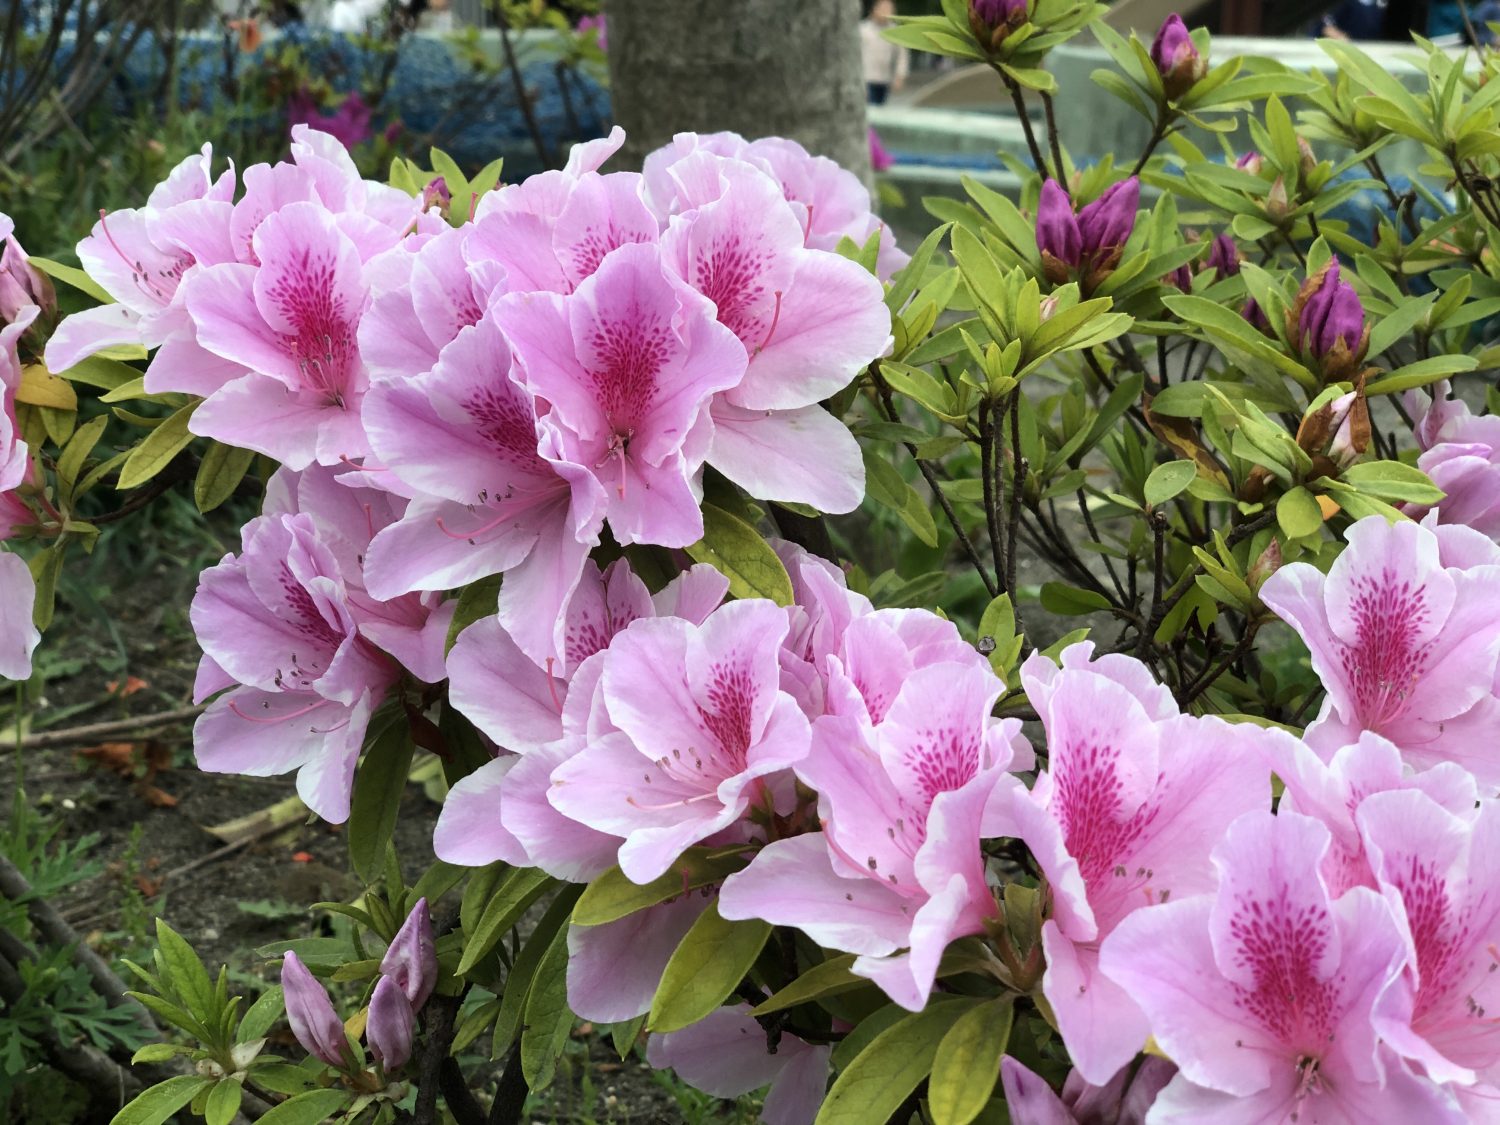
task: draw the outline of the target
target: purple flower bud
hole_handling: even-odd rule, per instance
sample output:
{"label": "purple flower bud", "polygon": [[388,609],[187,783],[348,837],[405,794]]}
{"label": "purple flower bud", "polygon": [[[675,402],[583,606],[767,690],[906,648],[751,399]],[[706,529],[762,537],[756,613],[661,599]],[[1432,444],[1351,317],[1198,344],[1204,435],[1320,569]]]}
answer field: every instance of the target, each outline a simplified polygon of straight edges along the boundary
{"label": "purple flower bud", "polygon": [[895,162],[893,157],[883,144],[874,127],[868,129],[870,159],[872,170],[878,173],[887,171]]}
{"label": "purple flower bud", "polygon": [[1028,4],[1027,0],[971,0],[970,7],[971,18],[976,19],[991,29],[1014,22],[1017,16],[1023,17],[1027,14]]}
{"label": "purple flower bud", "polygon": [[1221,280],[1226,277],[1238,274],[1240,269],[1240,260],[1238,248],[1232,236],[1227,233],[1222,233],[1214,238],[1206,264],[1207,268],[1215,271],[1215,280]]}
{"label": "purple flower bud", "polygon": [[1081,236],[1081,248],[1083,256],[1100,257],[1124,245],[1134,228],[1139,200],[1139,179],[1133,176],[1109,187],[1098,199],[1082,208],[1077,217],[1077,223]]}
{"label": "purple flower bud", "polygon": [[438,969],[431,918],[427,902],[425,898],[418,901],[393,939],[380,965],[381,973],[395,981],[414,1012],[419,1011],[429,996],[436,982]]}
{"label": "purple flower bud", "polygon": [[1164,282],[1172,285],[1184,292],[1190,292],[1192,283],[1192,273],[1187,264],[1178,267],[1164,278]]}
{"label": "purple flower bud", "polygon": [[1165,91],[1169,98],[1176,98],[1187,92],[1207,71],[1206,61],[1202,59],[1181,17],[1172,12],[1162,24],[1151,46],[1150,56],[1162,78]]}
{"label": "purple flower bud", "polygon": [[382,976],[375,988],[369,1004],[366,1025],[366,1040],[372,1055],[388,1071],[398,1068],[411,1057],[414,1017],[411,1004],[393,977]]}
{"label": "purple flower bud", "polygon": [[1065,189],[1056,180],[1048,179],[1043,184],[1039,201],[1036,224],[1037,244],[1045,259],[1049,256],[1067,268],[1079,265],[1082,252],[1082,239],[1079,222],[1073,211],[1072,203]]}
{"label": "purple flower bud", "polygon": [[1251,298],[1246,301],[1241,310],[1242,317],[1251,325],[1266,335],[1272,335],[1272,329],[1268,318],[1255,300]]}
{"label": "purple flower bud", "polygon": [[1026,22],[1029,12],[1029,0],[970,0],[969,11],[969,27],[982,48],[992,52],[997,50],[1012,30]]}
{"label": "purple flower bud", "polygon": [[348,1045],[343,1025],[334,1009],[327,991],[292,951],[285,954],[281,976],[285,1007],[292,1032],[300,1044],[312,1055],[331,1066],[344,1067],[347,1061]]}
{"label": "purple flower bud", "polygon": [[445,214],[451,202],[451,193],[443,176],[437,176],[427,183],[422,192],[423,211],[427,211],[435,207]]}
{"label": "purple flower bud", "polygon": [[40,308],[40,318],[49,322],[56,312],[55,292],[49,279],[30,265],[28,257],[13,235],[5,239],[4,249],[0,251],[0,326],[16,322],[23,307],[34,305]]}
{"label": "purple flower bud", "polygon": [[1251,150],[1239,157],[1235,163],[1235,167],[1252,175],[1259,175],[1262,167],[1262,158],[1258,152]]}
{"label": "purple flower bud", "polygon": [[1341,340],[1348,352],[1354,352],[1360,343],[1364,328],[1364,309],[1353,287],[1341,280],[1339,265],[1336,258],[1317,276],[1304,285],[1298,322],[1298,334],[1303,346],[1320,360],[1328,355]]}

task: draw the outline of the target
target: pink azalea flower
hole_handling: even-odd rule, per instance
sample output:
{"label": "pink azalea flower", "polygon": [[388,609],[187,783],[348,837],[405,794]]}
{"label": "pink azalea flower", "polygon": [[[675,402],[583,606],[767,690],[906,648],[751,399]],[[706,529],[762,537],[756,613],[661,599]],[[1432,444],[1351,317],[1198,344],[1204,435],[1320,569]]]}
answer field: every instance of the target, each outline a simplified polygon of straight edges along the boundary
{"label": "pink azalea flower", "polygon": [[[490,297],[489,283],[474,275],[465,259],[465,247],[472,228],[448,228],[430,237],[415,235],[367,263],[365,275],[373,297],[358,329],[359,349],[372,381],[409,380],[433,370],[443,349],[465,328],[479,322]],[[498,286],[505,284],[503,269],[489,279]]]}
{"label": "pink azalea flower", "polygon": [[615,250],[572,294],[522,293],[503,296],[494,308],[528,390],[552,406],[540,422],[541,450],[569,464],[576,523],[591,540],[601,517],[607,518],[616,541],[685,548],[703,536],[697,478],[714,432],[707,408],[714,393],[736,386],[745,371],[745,352],[733,335],[716,321],[712,304],[668,273],[656,245],[628,245]]}
{"label": "pink azalea flower", "polygon": [[693,208],[673,217],[661,243],[668,267],[714,303],[720,323],[735,333],[748,357],[744,378],[713,401],[714,439],[708,462],[759,498],[808,503],[829,513],[853,510],[864,496],[864,470],[858,447],[845,425],[817,404],[842,389],[890,345],[890,320],[880,283],[855,263],[834,254],[804,248],[802,225],[774,179],[756,166],[703,151],[689,155],[668,170]]}
{"label": "pink azalea flower", "polygon": [[1036,653],[1023,666],[1022,681],[1047,733],[1048,764],[1029,793],[1018,787],[1000,791],[985,833],[1015,836],[1025,840],[1051,885],[1054,910],[1041,931],[1047,966],[1043,987],[1075,1066],[1086,1081],[1102,1086],[1141,1049],[1150,1031],[1145,1015],[1116,984],[1098,973],[1099,959],[1120,923],[1135,912],[1213,888],[1207,848],[1240,813],[1270,806],[1269,772],[1261,749],[1266,733],[1256,726],[1180,715],[1168,690],[1152,682],[1144,664],[1118,655],[1091,661],[1092,645],[1084,642],[1064,650],[1061,669]]}
{"label": "pink azalea flower", "polygon": [[1444,762],[1415,775],[1404,767],[1398,747],[1377,734],[1362,731],[1357,742],[1337,750],[1327,762],[1304,743],[1280,732],[1269,731],[1265,740],[1269,766],[1285,786],[1277,809],[1318,818],[1330,830],[1331,844],[1324,858],[1321,874],[1335,898],[1353,886],[1377,886],[1355,818],[1364,801],[1372,795],[1392,791],[1417,790],[1453,814],[1471,817],[1478,797],[1473,776],[1456,763]]}
{"label": "pink azalea flower", "polygon": [[789,1033],[780,1033],[773,1051],[764,1028],[749,1013],[748,1005],[721,1007],[699,1022],[675,1032],[649,1037],[646,1059],[657,1069],[670,1068],[689,1085],[715,1098],[734,1098],[769,1085],[760,1120],[769,1125],[811,1125],[824,1099],[830,1064],[830,1047],[811,1044]]}
{"label": "pink azalea flower", "polygon": [[274,457],[295,470],[314,463],[331,465],[363,455],[368,449],[358,413],[368,382],[355,335],[369,297],[356,244],[339,230],[329,210],[313,202],[295,202],[266,217],[256,230],[253,243],[259,265],[226,263],[202,272],[188,288],[186,301],[200,347],[250,372],[212,392],[192,417],[193,432]]}
{"label": "pink azalea flower", "polygon": [[194,733],[196,759],[203,770],[267,776],[298,770],[298,792],[312,810],[333,824],[347,820],[354,768],[371,714],[399,673],[395,665],[359,635],[348,592],[334,551],[323,541],[311,515],[261,516],[244,527],[241,552],[204,571],[191,608],[191,621],[205,654],[194,690],[198,701],[229,686],[197,721]]}
{"label": "pink azalea flower", "polygon": [[[400,520],[408,504],[403,498],[387,491],[362,485],[360,473],[338,471],[324,466],[312,466],[300,473],[282,468],[269,480],[263,511],[264,516],[304,513],[313,519],[319,539],[333,555],[345,584],[350,612],[361,635],[397,659],[409,672],[427,683],[441,683],[446,677],[444,645],[457,602],[436,593],[408,593],[386,601],[374,597],[365,589],[364,564],[372,540],[378,532]],[[379,480],[377,473],[364,475]]]}
{"label": "pink azalea flower", "polygon": [[942,952],[953,939],[978,932],[998,914],[979,843],[985,806],[1007,775],[1020,729],[1018,720],[995,721],[989,714],[1003,686],[986,665],[939,663],[910,673],[879,724],[873,727],[849,716],[824,715],[814,723],[812,752],[796,768],[798,778],[818,791],[818,813],[824,830],[768,843],[746,869],[726,879],[719,910],[728,919],[756,918],[799,928],[820,945],[859,954],[853,971],[874,980],[897,1004],[919,1011],[930,993]]}
{"label": "pink azalea flower", "polygon": [[476,208],[474,223],[466,244],[466,256],[475,269],[500,267],[507,275],[510,291],[570,293],[595,270],[611,251],[625,244],[657,242],[660,225],[643,200],[641,175],[623,172],[600,175],[596,169],[624,143],[625,133],[617,125],[609,137],[575,146],[565,169],[543,172],[485,195]]}
{"label": "pink azalea flower", "polygon": [[111,346],[131,344],[151,348],[162,344],[188,324],[179,289],[199,266],[234,260],[228,230],[236,181],[232,167],[215,179],[210,174],[212,148],[206,144],[200,154],[184,159],[152,192],[143,208],[118,210],[102,216],[76,250],[83,268],[116,302],[75,313],[61,321],[47,344],[47,364],[51,370],[64,371],[86,357]]}
{"label": "pink azalea flower", "polygon": [[1461,399],[1449,399],[1447,382],[1436,384],[1432,399],[1412,391],[1408,396],[1408,407],[1417,417],[1415,435],[1422,451],[1417,464],[1446,495],[1436,508],[1413,504],[1403,505],[1408,514],[1419,519],[1431,509],[1442,523],[1466,525],[1490,537],[1500,537],[1500,416],[1475,416]]}
{"label": "pink azalea flower", "polygon": [[1102,969],[1147,1013],[1156,1042],[1179,1067],[1179,1075],[1159,1094],[1150,1116],[1153,1124],[1217,1122],[1459,1122],[1465,1118],[1435,1084],[1415,1077],[1379,1042],[1371,1019],[1377,1000],[1402,971],[1409,952],[1390,909],[1376,892],[1360,886],[1334,901],[1318,871],[1330,840],[1327,827],[1305,816],[1256,811],[1237,819],[1213,851],[1219,890],[1135,912],[1123,921],[1103,950]]}
{"label": "pink azalea flower", "polygon": [[851,622],[874,611],[869,599],[848,589],[842,569],[794,544],[773,540],[773,546],[788,572],[793,592],[793,604],[787,608],[790,629],[780,655],[784,689],[792,692],[811,720],[826,711],[826,658],[840,653],[844,635]]}
{"label": "pink azalea flower", "polygon": [[828,158],[810,155],[798,142],[778,137],[747,141],[736,133],[724,132],[712,134],[677,133],[672,143],[648,155],[644,163],[646,198],[663,222],[685,207],[670,170],[674,164],[698,150],[747,161],[765,169],[781,186],[784,197],[791,203],[804,233],[804,244],[812,249],[835,250],[845,236],[862,246],[875,231],[881,232],[877,273],[886,280],[910,259],[895,246],[894,238],[873,212],[869,192],[857,176]]}
{"label": "pink azalea flower", "polygon": [[1500,568],[1484,565],[1466,569],[1443,565],[1440,537],[1433,529],[1404,520],[1393,525],[1371,516],[1349,527],[1346,547],[1326,575],[1305,563],[1287,564],[1270,577],[1260,590],[1262,600],[1301,634],[1328,693],[1320,713],[1304,736],[1323,755],[1356,740],[1361,730],[1373,730],[1398,745],[1409,765],[1423,767],[1451,759],[1467,767],[1484,786],[1500,784],[1500,758],[1493,734],[1497,706],[1492,691],[1500,655]]}
{"label": "pink azalea flower", "polygon": [[1475,1101],[1473,1120],[1493,1120],[1500,1090],[1500,1027],[1489,1013],[1500,1008],[1500,955],[1500,896],[1495,893],[1494,859],[1500,852],[1500,806],[1489,800],[1459,816],[1419,791],[1377,793],[1362,802],[1356,816],[1380,888],[1395,915],[1408,946],[1409,962],[1405,978],[1393,984],[1376,1008],[1375,1025],[1382,1038],[1398,1052],[1417,1063],[1435,1081],[1463,1087],[1483,1086],[1458,1095]]}
{"label": "pink azalea flower", "polygon": [[[37,306],[28,306],[17,311],[17,319],[0,329],[0,541],[10,536],[16,528],[33,522],[34,517],[15,492],[28,478],[31,468],[28,446],[21,439],[15,413],[15,395],[21,381],[21,368],[16,349],[18,340],[38,314]],[[41,637],[33,622],[35,582],[25,562],[16,554],[0,551],[0,677],[23,681],[31,676],[31,656]]]}
{"label": "pink azalea flower", "polygon": [[1127,1064],[1106,1084],[1098,1086],[1088,1083],[1077,1070],[1070,1071],[1059,1096],[1045,1081],[1011,1056],[1005,1056],[1001,1063],[1001,1078],[1011,1125],[1143,1125],[1158,1094],[1174,1076],[1177,1067],[1160,1057],[1146,1057],[1138,1067]]}
{"label": "pink azalea flower", "polygon": [[762,780],[801,761],[808,754],[809,725],[792,697],[779,689],[778,651],[787,631],[786,613],[767,600],[731,601],[710,614],[700,627],[675,617],[640,620],[613,641],[603,659],[600,692],[612,731],[590,738],[582,750],[553,771],[550,801],[559,812],[587,826],[622,838],[618,861],[627,878],[644,884],[666,872],[685,849],[734,825],[750,808],[772,800]]}
{"label": "pink azalea flower", "polygon": [[590,561],[566,613],[564,658],[547,670],[529,660],[495,616],[475,623],[460,633],[448,657],[451,703],[507,752],[455,784],[447,796],[435,831],[434,848],[440,859],[477,867],[496,861],[539,867],[558,878],[587,881],[612,865],[622,840],[575,822],[553,808],[547,797],[553,770],[582,750],[591,735],[613,728],[603,716],[598,686],[604,650],[634,620],[656,616],[679,617],[699,626],[727,593],[727,580],[710,566],[693,566],[654,597],[621,559],[602,572]]}
{"label": "pink azalea flower", "polygon": [[556,655],[563,640],[564,610],[581,576],[589,550],[597,543],[604,495],[589,471],[539,446],[535,398],[513,377],[508,343],[495,317],[487,316],[449,343],[431,371],[406,380],[387,380],[374,384],[365,401],[363,423],[375,456],[388,475],[415,495],[400,521],[376,535],[367,558],[367,586],[376,597],[391,598],[414,590],[453,589],[491,574],[506,573],[500,597],[501,618],[515,642],[539,664]]}

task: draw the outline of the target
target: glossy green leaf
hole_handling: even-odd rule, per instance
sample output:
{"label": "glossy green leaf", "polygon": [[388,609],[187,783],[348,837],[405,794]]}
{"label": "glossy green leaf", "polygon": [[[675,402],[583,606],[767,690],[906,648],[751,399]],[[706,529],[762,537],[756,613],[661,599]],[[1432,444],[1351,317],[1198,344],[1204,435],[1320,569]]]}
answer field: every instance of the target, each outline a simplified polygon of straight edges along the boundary
{"label": "glossy green leaf", "polygon": [[698,918],[671,956],[652,1002],[647,1025],[653,1032],[664,1033],[682,1029],[707,1016],[731,995],[754,963],[771,932],[770,924],[758,919],[731,921],[721,918],[715,900]]}
{"label": "glossy green leaf", "polygon": [[1178,460],[1157,465],[1146,479],[1143,491],[1147,504],[1154,508],[1166,503],[1186,490],[1198,473],[1192,461]]}
{"label": "glossy green leaf", "polygon": [[351,1102],[353,1095],[341,1087],[309,1091],[292,1097],[276,1106],[259,1119],[261,1125],[324,1125]]}
{"label": "glossy green leaf", "polygon": [[392,839],[415,747],[405,714],[398,712],[369,738],[366,750],[355,775],[347,836],[351,863],[357,876],[366,884],[373,883],[379,875],[388,845]]}
{"label": "glossy green leaf", "polygon": [[791,605],[793,598],[791,582],[784,565],[771,547],[752,525],[713,505],[706,503],[703,507],[704,537],[686,549],[691,559],[714,566],[729,580],[730,592],[736,598],[768,598],[782,606]]}
{"label": "glossy green leaf", "polygon": [[599,925],[614,921],[698,887],[718,882],[746,866],[749,857],[742,851],[694,847],[687,850],[666,874],[646,884],[637,884],[630,881],[618,867],[611,868],[588,885],[573,912],[573,923],[581,925]]}
{"label": "glossy green leaf", "polygon": [[175,1077],[148,1088],[120,1110],[111,1120],[110,1125],[161,1125],[189,1103],[203,1090],[212,1085],[214,1080],[189,1075]]}
{"label": "glossy green leaf", "polygon": [[935,1125],[970,1125],[985,1108],[999,1076],[1000,1063],[1009,1041],[1014,1015],[1013,996],[1002,996],[972,1008],[960,1015],[940,1041],[935,1056],[929,1085],[928,1104]]}
{"label": "glossy green leaf", "polygon": [[200,463],[194,486],[194,499],[200,512],[209,512],[220,506],[232,496],[250,468],[256,455],[254,450],[244,449],[213,442]]}
{"label": "glossy green leaf", "polygon": [[148,482],[159,474],[194,438],[187,426],[198,403],[194,402],[181,408],[154,428],[131,453],[121,469],[116,487],[121,490],[132,489]]}

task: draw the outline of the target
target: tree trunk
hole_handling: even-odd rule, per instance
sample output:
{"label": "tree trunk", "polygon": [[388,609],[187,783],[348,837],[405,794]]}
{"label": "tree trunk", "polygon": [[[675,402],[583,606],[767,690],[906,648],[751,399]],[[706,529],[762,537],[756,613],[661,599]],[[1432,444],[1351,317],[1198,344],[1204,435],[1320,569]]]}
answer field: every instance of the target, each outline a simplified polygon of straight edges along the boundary
{"label": "tree trunk", "polygon": [[869,163],[858,28],[859,0],[608,0],[608,54],[614,117],[629,135],[621,163],[638,167],[645,154],[669,142],[675,133],[731,130],[751,139],[775,134],[794,139],[815,154],[826,155],[868,181]]}

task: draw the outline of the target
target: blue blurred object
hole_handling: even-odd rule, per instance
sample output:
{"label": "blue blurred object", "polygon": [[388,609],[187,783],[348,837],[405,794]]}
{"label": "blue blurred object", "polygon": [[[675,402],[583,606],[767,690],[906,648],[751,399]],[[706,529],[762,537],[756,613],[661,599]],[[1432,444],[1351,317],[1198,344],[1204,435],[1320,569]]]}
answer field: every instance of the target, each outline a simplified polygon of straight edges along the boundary
{"label": "blue blurred object", "polygon": [[[272,134],[286,127],[287,102],[295,90],[282,91],[276,99],[241,103],[230,94],[236,81],[253,86],[257,70],[274,69],[276,55],[290,45],[300,50],[308,70],[337,95],[378,90],[391,60],[389,47],[373,49],[354,37],[290,24],[252,51],[240,51],[236,43],[216,35],[186,35],[177,40],[175,89],[167,90],[166,60],[160,44],[150,31],[140,36],[125,67],[105,95],[109,113],[123,117],[164,112],[163,98],[174,97],[178,108],[189,110],[229,110],[244,127]],[[408,34],[397,44],[384,100],[376,106],[375,132],[394,123],[446,150],[461,166],[478,167],[503,154],[507,159],[508,180],[541,169],[527,121],[517,100],[513,76],[505,70],[480,72],[441,38]],[[597,80],[576,67],[534,57],[520,67],[537,130],[553,156],[563,155],[570,144],[606,135],[611,120],[608,92]],[[65,81],[72,67],[73,48],[65,44],[58,52],[54,85]],[[3,80],[22,81],[18,73]]]}

